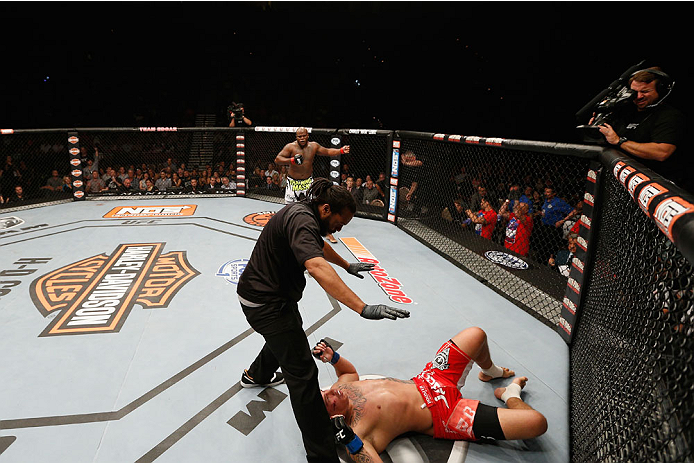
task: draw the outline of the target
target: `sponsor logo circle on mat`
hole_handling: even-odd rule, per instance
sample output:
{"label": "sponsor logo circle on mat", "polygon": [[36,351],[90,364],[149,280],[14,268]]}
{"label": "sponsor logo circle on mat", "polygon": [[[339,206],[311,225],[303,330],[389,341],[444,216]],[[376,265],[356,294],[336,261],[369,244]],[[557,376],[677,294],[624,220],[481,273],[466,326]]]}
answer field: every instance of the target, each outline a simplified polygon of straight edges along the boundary
{"label": "sponsor logo circle on mat", "polygon": [[276,212],[266,211],[264,212],[258,212],[247,215],[243,218],[244,222],[251,225],[263,227],[266,225],[269,220]]}
{"label": "sponsor logo circle on mat", "polygon": [[484,254],[487,259],[493,262],[513,269],[522,270],[526,270],[529,266],[526,262],[519,258],[510,254],[498,251],[488,251]]}
{"label": "sponsor logo circle on mat", "polygon": [[7,216],[5,217],[0,217],[0,230],[8,229],[22,224],[26,222],[23,220],[17,217],[11,216]]}
{"label": "sponsor logo circle on mat", "polygon": [[220,267],[215,275],[224,278],[228,283],[238,284],[241,275],[245,269],[248,263],[248,259],[236,259],[238,260],[229,261],[225,263]]}

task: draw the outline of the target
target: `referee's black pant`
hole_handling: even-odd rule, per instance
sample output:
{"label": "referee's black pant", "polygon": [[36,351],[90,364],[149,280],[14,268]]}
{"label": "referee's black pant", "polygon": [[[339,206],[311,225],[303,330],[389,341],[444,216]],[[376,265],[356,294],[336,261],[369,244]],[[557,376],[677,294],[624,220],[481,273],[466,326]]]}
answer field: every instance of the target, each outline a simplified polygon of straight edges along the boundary
{"label": "referee's black pant", "polygon": [[308,462],[324,462],[339,463],[332,427],[318,384],[318,369],[311,354],[311,349],[302,326],[302,320],[296,301],[270,304],[253,308],[240,304],[247,319],[253,329],[264,337],[265,343],[261,351],[248,369],[248,373],[255,382],[262,384],[268,383],[279,366],[286,381],[295,418],[302,434]]}

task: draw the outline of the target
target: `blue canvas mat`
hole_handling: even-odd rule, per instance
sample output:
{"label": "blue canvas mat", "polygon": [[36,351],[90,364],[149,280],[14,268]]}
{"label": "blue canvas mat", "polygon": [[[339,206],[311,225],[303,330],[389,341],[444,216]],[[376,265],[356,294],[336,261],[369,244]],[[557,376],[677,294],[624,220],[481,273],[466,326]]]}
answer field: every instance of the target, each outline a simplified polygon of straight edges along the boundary
{"label": "blue canvas mat", "polygon": [[[159,199],[73,202],[0,214],[0,248],[0,424],[0,463],[10,462],[249,461],[305,462],[303,447],[284,385],[271,389],[242,389],[238,379],[264,343],[248,325],[236,299],[235,282],[266,220],[283,205],[242,198]],[[550,430],[538,439],[487,444],[442,442],[422,436],[404,436],[390,447],[383,461],[552,461],[569,461],[568,398],[568,349],[559,335],[389,223],[356,218],[336,236],[343,241],[333,246],[346,260],[355,261],[354,253],[369,252],[388,276],[390,284],[369,277],[357,279],[338,268],[338,274],[367,303],[399,304],[412,312],[410,319],[372,321],[363,319],[331,298],[310,278],[300,306],[310,344],[330,336],[361,372],[407,379],[417,374],[444,341],[466,327],[478,325],[487,331],[494,361],[530,378],[523,399],[547,416]],[[504,406],[492,394],[496,386],[476,381],[476,366],[462,393],[491,405]],[[330,367],[319,366],[321,387],[329,387],[336,378]]]}

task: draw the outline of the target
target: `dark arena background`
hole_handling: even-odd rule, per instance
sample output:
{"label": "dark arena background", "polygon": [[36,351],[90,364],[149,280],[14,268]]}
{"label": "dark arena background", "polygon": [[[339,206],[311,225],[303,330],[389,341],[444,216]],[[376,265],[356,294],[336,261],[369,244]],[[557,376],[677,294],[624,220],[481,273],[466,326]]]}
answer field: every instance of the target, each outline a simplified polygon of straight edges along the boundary
{"label": "dark arena background", "polygon": [[[690,142],[677,149],[685,158],[682,180],[675,184],[601,139],[587,140],[576,127],[588,122],[580,110],[632,66],[659,66],[677,82],[667,103],[691,113],[691,60],[685,53],[690,25],[682,3],[505,2],[433,2],[17,3],[1,3],[3,55],[0,151],[0,463],[35,461],[303,461],[304,454],[284,386],[245,393],[237,381],[261,345],[240,312],[234,287],[240,262],[249,255],[263,225],[283,204],[286,169],[271,163],[300,126],[324,147],[350,146],[349,154],[315,159],[314,176],[361,187],[355,219],[339,235],[335,249],[348,260],[377,255],[390,284],[377,275],[357,283],[339,274],[357,293],[380,303],[406,304],[414,319],[390,324],[360,320],[310,281],[303,301],[308,342],[329,336],[368,373],[412,377],[446,338],[474,323],[487,330],[498,362],[530,377],[523,399],[549,418],[549,432],[536,440],[511,443],[447,443],[406,435],[382,455],[384,461],[688,462],[694,459],[694,204]],[[94,275],[109,270],[117,254],[146,249],[151,266],[102,330],[69,312],[70,302],[94,290]],[[527,238],[517,235],[508,208],[526,202],[533,229]],[[556,195],[567,208],[561,223],[546,224],[541,213],[547,194]],[[495,217],[491,227],[480,231],[464,212],[481,210],[480,198],[488,200]],[[251,126],[230,127],[232,103],[242,103]],[[495,400],[490,389],[471,384],[470,393],[491,404]],[[98,192],[89,187],[92,171],[105,182]],[[321,366],[321,387],[335,379]],[[387,348],[372,356],[374,342]],[[192,178],[202,187],[191,191]]]}

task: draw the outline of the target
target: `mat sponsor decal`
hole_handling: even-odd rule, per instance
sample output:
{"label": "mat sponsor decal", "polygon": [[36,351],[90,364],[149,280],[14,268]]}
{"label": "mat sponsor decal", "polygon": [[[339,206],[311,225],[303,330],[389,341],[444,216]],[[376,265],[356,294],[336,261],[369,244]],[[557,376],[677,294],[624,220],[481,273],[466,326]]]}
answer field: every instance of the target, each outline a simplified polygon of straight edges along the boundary
{"label": "mat sponsor decal", "polygon": [[243,219],[246,224],[257,226],[264,227],[270,219],[271,217],[275,215],[275,212],[269,211],[262,212],[258,212],[246,215]]}
{"label": "mat sponsor decal", "polygon": [[0,298],[10,293],[12,289],[23,283],[23,278],[36,272],[39,268],[33,268],[34,266],[47,263],[52,259],[48,257],[39,258],[33,257],[31,258],[20,258],[13,263],[13,267],[7,268],[0,270]]}
{"label": "mat sponsor decal", "polygon": [[24,223],[24,220],[17,217],[11,216],[4,217],[0,217],[0,230],[5,230],[14,227],[18,226]]}
{"label": "mat sponsor decal", "polygon": [[215,275],[216,276],[224,278],[228,283],[238,284],[241,275],[245,269],[249,261],[248,259],[238,259],[224,263],[218,270]]}
{"label": "mat sponsor decal", "polygon": [[105,218],[116,218],[120,219],[124,218],[145,217],[169,217],[192,216],[196,210],[197,206],[195,205],[170,205],[166,206],[152,206],[140,207],[121,206],[113,209],[103,216]]}
{"label": "mat sponsor decal", "polygon": [[0,227],[0,237],[5,235],[16,234],[27,231],[30,231],[49,226],[48,224],[40,224],[17,228],[16,227],[25,223],[23,220],[16,217],[5,217],[5,219],[10,219],[3,223]]}
{"label": "mat sponsor decal", "polygon": [[386,270],[381,267],[378,259],[355,238],[350,237],[340,238],[342,242],[349,250],[360,262],[371,263],[375,264],[374,269],[369,273],[379,286],[389,297],[391,301],[404,304],[411,304],[415,302],[408,297],[402,289],[402,284],[395,278],[390,276]]}
{"label": "mat sponsor decal", "polygon": [[498,251],[488,251],[484,253],[484,254],[487,259],[497,264],[499,264],[515,270],[525,270],[529,268],[529,265],[523,260],[517,257],[507,253]]}
{"label": "mat sponsor decal", "polygon": [[86,258],[53,271],[32,282],[30,292],[33,302],[43,316],[57,314],[40,336],[84,334],[119,332],[134,304],[139,304],[145,308],[166,308],[179,290],[190,280],[200,274],[188,263],[185,250],[162,253],[165,243],[151,243],[119,244],[111,255],[102,254]]}

